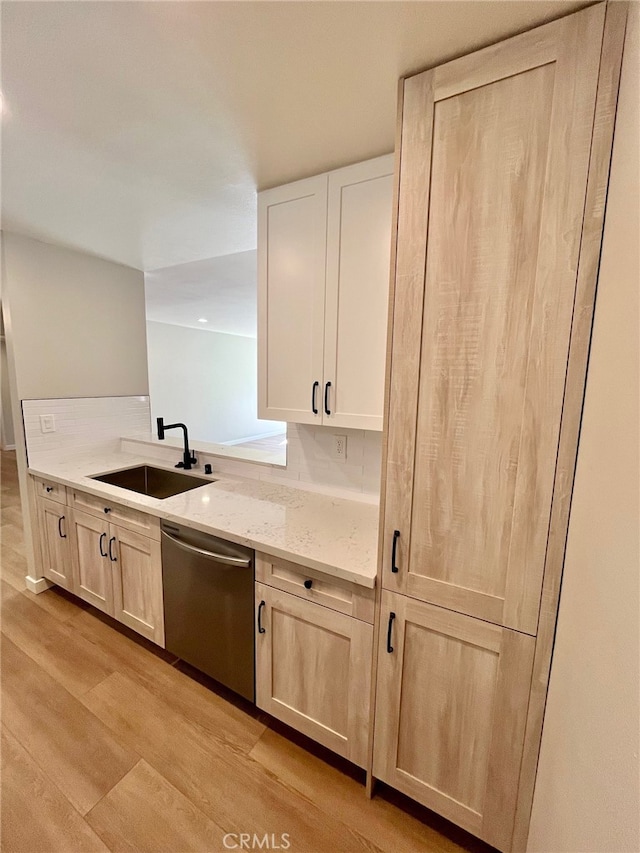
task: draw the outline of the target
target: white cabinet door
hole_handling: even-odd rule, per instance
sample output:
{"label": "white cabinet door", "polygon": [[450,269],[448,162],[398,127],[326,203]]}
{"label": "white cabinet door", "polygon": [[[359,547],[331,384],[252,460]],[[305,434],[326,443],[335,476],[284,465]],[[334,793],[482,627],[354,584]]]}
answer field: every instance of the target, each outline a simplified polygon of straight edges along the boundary
{"label": "white cabinet door", "polygon": [[[258,198],[258,349],[259,372],[258,413],[260,418],[301,423],[322,423],[321,393],[322,387],[326,237],[327,175],[324,174],[261,193]],[[313,403],[314,395],[317,402],[315,414]]]}
{"label": "white cabinet door", "polygon": [[328,382],[327,407],[323,414],[323,423],[350,428],[382,430],[389,284],[394,162],[392,154],[330,172],[329,177],[328,202],[323,404]]}

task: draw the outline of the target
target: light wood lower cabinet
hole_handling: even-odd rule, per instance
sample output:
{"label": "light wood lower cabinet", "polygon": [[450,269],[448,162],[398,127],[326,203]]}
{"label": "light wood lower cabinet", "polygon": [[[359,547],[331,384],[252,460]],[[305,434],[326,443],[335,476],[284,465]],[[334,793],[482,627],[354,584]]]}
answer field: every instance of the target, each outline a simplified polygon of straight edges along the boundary
{"label": "light wood lower cabinet", "polygon": [[74,509],[71,526],[73,563],[75,580],[74,591],[78,596],[109,615],[113,615],[113,578],[108,556],[109,524],[104,520]]}
{"label": "light wood lower cabinet", "polygon": [[374,775],[498,848],[507,851],[511,845],[535,642],[530,636],[384,590],[382,598],[380,640],[378,662],[373,771]]}
{"label": "light wood lower cabinet", "polygon": [[113,567],[113,614],[116,619],[159,645],[164,646],[163,598],[160,542],[111,524],[111,553],[114,560]]}
{"label": "light wood lower cabinet", "polygon": [[67,507],[56,500],[38,498],[38,522],[42,560],[42,570],[45,577],[60,586],[73,592],[73,579],[69,530],[69,513]]}
{"label": "light wood lower cabinet", "polygon": [[83,599],[159,645],[164,646],[164,630],[161,549],[160,542],[75,509],[72,516],[72,547],[75,581],[73,591]]}
{"label": "light wood lower cabinet", "polygon": [[359,766],[366,766],[367,752],[373,635],[372,625],[257,582],[256,587],[256,702],[259,707]]}

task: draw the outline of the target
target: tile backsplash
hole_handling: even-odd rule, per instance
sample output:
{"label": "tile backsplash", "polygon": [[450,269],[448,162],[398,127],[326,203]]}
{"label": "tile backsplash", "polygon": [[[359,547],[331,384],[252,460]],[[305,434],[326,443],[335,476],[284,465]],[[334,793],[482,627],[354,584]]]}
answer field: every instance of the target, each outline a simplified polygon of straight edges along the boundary
{"label": "tile backsplash", "polygon": [[[119,450],[121,436],[148,434],[150,429],[150,404],[148,396],[124,396],[87,398],[22,400],[22,409],[28,457],[31,461],[37,454],[39,460],[45,460],[49,456],[54,457],[66,448],[75,452]],[[40,417],[53,414],[55,422],[55,432],[42,432]]]}
{"label": "tile backsplash", "polygon": [[[288,424],[287,467],[280,475],[293,480],[369,494],[379,494],[380,487],[382,436],[380,432],[308,425]],[[347,437],[347,452],[345,461],[333,459],[334,435],[342,435]]]}
{"label": "tile backsplash", "polygon": [[[102,452],[121,449],[141,453],[140,442],[145,445],[144,453],[170,462],[178,451],[181,441],[156,442],[150,431],[150,398],[137,396],[31,400],[22,400],[22,407],[28,455],[31,462],[37,456],[39,463],[55,458],[61,451],[69,450],[78,453],[91,451]],[[382,434],[378,432],[319,426],[288,424],[287,466],[283,467],[250,462],[197,451],[202,462],[211,461],[216,471],[267,480],[333,494],[359,496],[364,500],[373,501],[379,496],[380,486]],[[333,459],[334,435],[347,436],[347,451],[345,461]],[[54,415],[55,432],[42,432],[41,416]]]}

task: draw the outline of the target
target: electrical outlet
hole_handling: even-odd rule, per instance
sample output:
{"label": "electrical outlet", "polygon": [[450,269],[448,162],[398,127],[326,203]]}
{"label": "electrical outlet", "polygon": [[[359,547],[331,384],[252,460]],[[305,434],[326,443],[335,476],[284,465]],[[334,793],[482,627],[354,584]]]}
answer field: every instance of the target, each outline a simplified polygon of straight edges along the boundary
{"label": "electrical outlet", "polygon": [[56,431],[55,421],[55,417],[52,413],[48,415],[40,415],[40,425],[42,433],[50,433]]}
{"label": "electrical outlet", "polygon": [[345,461],[347,456],[347,435],[333,435],[333,459],[340,461]]}

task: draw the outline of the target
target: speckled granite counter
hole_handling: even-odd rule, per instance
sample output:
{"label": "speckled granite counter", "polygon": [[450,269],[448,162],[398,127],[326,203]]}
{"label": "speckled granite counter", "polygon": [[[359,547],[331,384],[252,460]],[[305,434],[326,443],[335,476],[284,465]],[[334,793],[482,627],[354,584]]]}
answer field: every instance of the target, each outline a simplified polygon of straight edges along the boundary
{"label": "speckled granite counter", "polygon": [[[92,476],[141,464],[148,464],[158,467],[170,467],[142,455],[114,452],[62,458],[39,463],[37,457],[30,460],[30,473],[91,494],[110,499],[117,503],[145,511],[159,518],[186,524],[194,528],[359,584],[371,588],[375,585],[378,515],[378,506],[311,492],[265,481],[213,474],[211,483],[181,494],[161,500],[93,480]],[[203,476],[199,469],[194,474]]]}

